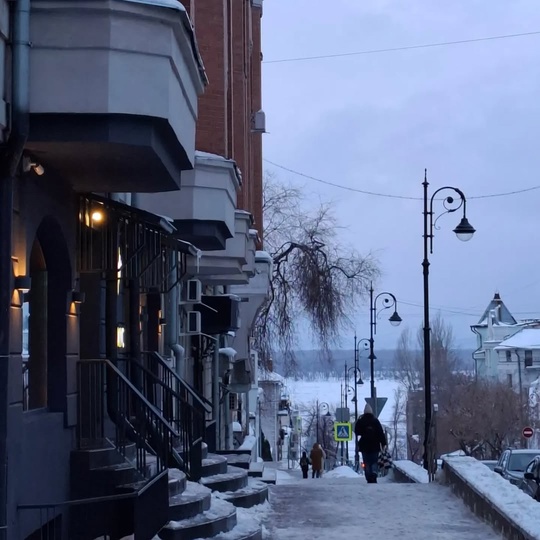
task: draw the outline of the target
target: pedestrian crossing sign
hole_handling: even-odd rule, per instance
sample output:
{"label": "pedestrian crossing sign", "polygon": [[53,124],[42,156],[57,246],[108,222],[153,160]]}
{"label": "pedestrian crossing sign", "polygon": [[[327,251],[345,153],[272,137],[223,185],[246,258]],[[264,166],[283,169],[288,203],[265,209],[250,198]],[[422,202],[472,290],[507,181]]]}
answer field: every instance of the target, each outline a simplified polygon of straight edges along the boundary
{"label": "pedestrian crossing sign", "polygon": [[336,423],[334,425],[334,440],[337,442],[344,442],[352,440],[352,424],[349,422]]}

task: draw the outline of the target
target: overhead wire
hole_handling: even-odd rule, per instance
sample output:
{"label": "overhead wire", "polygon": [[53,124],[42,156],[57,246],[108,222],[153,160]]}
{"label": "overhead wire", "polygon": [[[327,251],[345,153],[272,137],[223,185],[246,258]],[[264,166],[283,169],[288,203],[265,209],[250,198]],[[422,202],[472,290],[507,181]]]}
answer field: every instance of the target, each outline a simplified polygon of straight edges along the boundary
{"label": "overhead wire", "polygon": [[310,56],[287,58],[272,60],[266,60],[262,62],[268,64],[285,63],[335,58],[365,55],[378,54],[393,52],[431,48],[451,46],[474,43],[532,36],[540,34],[540,30],[538,31],[522,32],[518,33],[457,40],[429,43],[394,47],[375,49],[369,49],[360,51],[339,53]]}
{"label": "overhead wire", "polygon": [[[262,160],[276,167],[288,172],[314,181],[320,183],[341,189],[366,195],[385,198],[389,198],[405,200],[416,200],[420,201],[424,199],[420,197],[409,196],[378,192],[356,188],[321,179],[293,169],[287,167],[272,161],[265,158]],[[481,195],[473,196],[468,196],[467,200],[492,198],[510,196],[534,191],[540,189],[540,185],[537,185],[526,188],[504,192]]]}

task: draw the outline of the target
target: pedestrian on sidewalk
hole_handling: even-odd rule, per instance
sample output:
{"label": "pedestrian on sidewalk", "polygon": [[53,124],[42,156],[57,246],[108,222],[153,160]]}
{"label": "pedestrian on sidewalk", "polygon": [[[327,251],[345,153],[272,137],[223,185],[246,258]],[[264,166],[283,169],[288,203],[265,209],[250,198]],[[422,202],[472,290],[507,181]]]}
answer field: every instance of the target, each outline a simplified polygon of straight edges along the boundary
{"label": "pedestrian on sidewalk", "polygon": [[306,451],[303,451],[302,456],[299,462],[302,472],[303,478],[306,479],[308,478],[308,473],[310,462],[309,458],[307,456]]}
{"label": "pedestrian on sidewalk", "polygon": [[378,460],[381,449],[387,447],[387,442],[385,434],[380,421],[376,418],[370,405],[366,404],[363,415],[358,418],[355,425],[355,432],[356,436],[361,438],[358,442],[358,447],[363,459],[365,466],[365,475],[368,483],[377,483],[378,471]]}
{"label": "pedestrian on sidewalk", "polygon": [[323,461],[325,454],[320,444],[315,442],[310,453],[310,459],[312,466],[312,478],[320,478],[321,476]]}

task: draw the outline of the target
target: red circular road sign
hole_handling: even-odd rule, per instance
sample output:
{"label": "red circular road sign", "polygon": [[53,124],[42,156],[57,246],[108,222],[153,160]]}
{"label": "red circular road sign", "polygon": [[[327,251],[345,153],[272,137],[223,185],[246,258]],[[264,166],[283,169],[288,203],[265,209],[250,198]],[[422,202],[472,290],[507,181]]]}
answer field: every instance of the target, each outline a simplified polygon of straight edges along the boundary
{"label": "red circular road sign", "polygon": [[533,435],[533,429],[530,427],[525,427],[524,429],[523,427],[522,433],[523,437],[527,438],[531,438]]}

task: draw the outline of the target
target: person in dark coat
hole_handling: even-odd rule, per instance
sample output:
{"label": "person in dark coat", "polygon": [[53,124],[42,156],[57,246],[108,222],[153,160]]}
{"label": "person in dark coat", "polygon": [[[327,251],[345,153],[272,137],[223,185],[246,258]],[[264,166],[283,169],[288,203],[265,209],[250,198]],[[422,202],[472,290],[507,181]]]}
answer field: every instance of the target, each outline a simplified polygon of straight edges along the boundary
{"label": "person in dark coat", "polygon": [[308,478],[308,471],[310,463],[308,456],[307,458],[307,453],[304,451],[302,454],[302,456],[299,461],[303,476],[304,480]]}
{"label": "person in dark coat", "polygon": [[380,450],[388,445],[385,434],[381,424],[374,414],[370,405],[366,404],[363,415],[359,417],[355,425],[355,435],[360,438],[357,444],[362,456],[365,467],[365,475],[368,483],[377,483],[378,471],[378,459]]}

